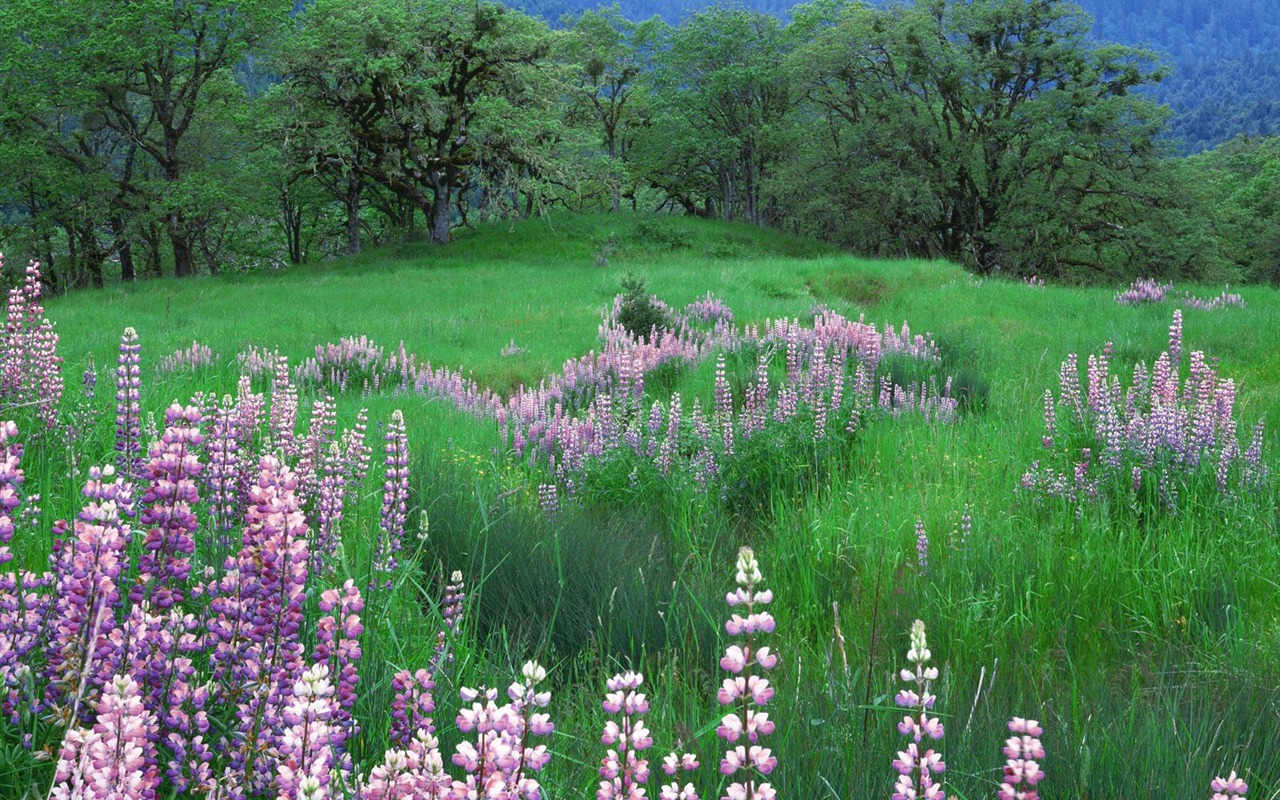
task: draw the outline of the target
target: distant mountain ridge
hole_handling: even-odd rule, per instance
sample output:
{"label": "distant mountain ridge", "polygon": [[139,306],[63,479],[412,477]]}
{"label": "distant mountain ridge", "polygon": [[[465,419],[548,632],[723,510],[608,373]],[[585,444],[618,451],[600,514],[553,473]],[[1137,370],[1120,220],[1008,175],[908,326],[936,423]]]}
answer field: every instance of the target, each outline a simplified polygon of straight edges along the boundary
{"label": "distant mountain ridge", "polygon": [[[1209,149],[1240,134],[1253,135],[1280,134],[1280,15],[1276,0],[1080,0],[1079,5],[1095,18],[1095,36],[1101,41],[1143,46],[1166,53],[1174,74],[1153,90],[1154,96],[1174,110],[1166,136],[1186,154]],[[624,16],[637,20],[657,15],[671,22],[712,3],[689,0],[618,0]],[[585,0],[512,0],[512,4],[554,23],[564,16],[607,4]],[[786,17],[794,4],[785,0],[742,0],[749,9]],[[882,0],[872,5],[888,5]]]}

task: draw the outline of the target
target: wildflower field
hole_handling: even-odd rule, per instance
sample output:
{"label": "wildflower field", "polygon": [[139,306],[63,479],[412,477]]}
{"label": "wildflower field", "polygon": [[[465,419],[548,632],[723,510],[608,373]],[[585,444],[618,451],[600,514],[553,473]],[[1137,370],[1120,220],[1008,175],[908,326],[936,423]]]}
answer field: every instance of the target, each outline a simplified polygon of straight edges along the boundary
{"label": "wildflower field", "polygon": [[1280,422],[1280,294],[1269,288],[1140,286],[1085,290],[973,277],[950,263],[861,261],[778,233],[695,220],[625,215],[547,219],[467,231],[447,250],[409,244],[317,266],[39,297],[38,271],[9,253],[5,273],[14,276],[0,361],[0,798],[872,798],[1129,798],[1280,797],[1280,604],[1276,429]]}

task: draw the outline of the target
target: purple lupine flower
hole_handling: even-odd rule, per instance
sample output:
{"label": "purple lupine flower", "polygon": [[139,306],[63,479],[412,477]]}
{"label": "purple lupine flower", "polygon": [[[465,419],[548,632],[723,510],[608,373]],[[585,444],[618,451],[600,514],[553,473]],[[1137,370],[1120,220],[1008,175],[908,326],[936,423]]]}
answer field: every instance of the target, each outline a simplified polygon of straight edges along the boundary
{"label": "purple lupine flower", "polygon": [[195,481],[204,469],[194,451],[204,442],[199,429],[200,413],[194,405],[184,408],[175,403],[165,413],[166,427],[160,442],[153,446],[142,476],[150,483],[142,499],[144,506],[140,521],[148,530],[139,563],[139,583],[130,590],[130,599],[135,603],[149,601],[162,609],[184,601],[185,585],[191,570],[190,558],[195,548],[193,535],[199,524],[192,510],[200,501]]}
{"label": "purple lupine flower", "polygon": [[159,776],[152,739],[157,729],[156,716],[144,707],[137,683],[129,675],[118,675],[107,680],[96,709],[96,723],[92,728],[72,727],[67,733],[60,752],[50,796],[51,800],[76,800],[92,798],[117,798],[121,800],[151,800],[159,786]]}
{"label": "purple lupine flower", "polygon": [[343,431],[341,450],[350,456],[345,462],[349,470],[346,476],[349,483],[358,486],[364,482],[370,468],[372,449],[368,444],[366,439],[367,427],[367,409],[361,408],[357,415],[354,427]]}
{"label": "purple lupine flower", "polygon": [[237,525],[242,516],[244,494],[241,489],[240,465],[241,459],[239,438],[237,428],[236,411],[229,396],[225,396],[214,413],[211,434],[208,443],[209,466],[206,479],[209,490],[210,527],[215,536],[219,552],[224,552],[231,546],[230,533]]}
{"label": "purple lupine flower", "polygon": [[1014,717],[1007,725],[1013,736],[1007,739],[1003,752],[1007,760],[1003,770],[1002,782],[997,794],[998,800],[1039,800],[1035,786],[1045,777],[1039,763],[1046,755],[1039,738],[1044,734],[1037,721]]}
{"label": "purple lupine flower", "polygon": [[1232,770],[1228,778],[1215,777],[1211,783],[1211,800],[1244,800],[1249,786]]}
{"label": "purple lupine flower", "polygon": [[923,521],[918,518],[915,525],[916,551],[917,558],[916,565],[917,574],[922,575],[927,574],[929,567],[929,542]]}
{"label": "purple lupine flower", "polygon": [[770,749],[761,745],[761,739],[773,732],[775,727],[767,712],[755,710],[770,702],[775,690],[763,674],[777,665],[777,656],[767,647],[756,647],[757,635],[773,633],[776,623],[771,614],[762,607],[772,601],[772,591],[760,588],[763,578],[752,548],[742,547],[738,554],[736,581],[739,587],[725,597],[731,608],[742,607],[745,617],[735,611],[724,627],[730,636],[746,636],[745,643],[729,645],[719,664],[734,676],[724,681],[718,693],[718,702],[734,710],[723,718],[716,732],[729,746],[721,760],[720,771],[732,781],[723,800],[750,798],[754,800],[773,800],[776,793],[771,784],[762,780],[776,768],[777,762]]}
{"label": "purple lupine flower", "polygon": [[328,667],[324,664],[315,664],[302,673],[293,687],[290,699],[282,714],[285,730],[279,741],[279,762],[276,768],[276,785],[279,800],[318,800],[329,797],[328,789],[335,760],[333,740],[334,689],[330,681]]}
{"label": "purple lupine flower", "polygon": [[1050,390],[1046,390],[1043,401],[1045,429],[1045,433],[1042,437],[1042,444],[1044,448],[1049,449],[1053,448],[1057,432],[1056,411],[1056,407],[1054,399]]}
{"label": "purple lupine flower", "polygon": [[926,737],[933,740],[940,740],[945,732],[940,719],[928,716],[937,698],[930,691],[931,684],[938,678],[938,668],[925,666],[932,656],[927,646],[924,622],[916,620],[911,629],[911,645],[906,656],[912,667],[901,670],[900,678],[916,688],[900,690],[894,699],[897,706],[912,710],[898,725],[899,732],[913,739],[892,763],[894,768],[899,774],[892,800],[946,800],[941,782],[935,782],[934,777],[945,771],[946,766],[938,753],[931,748],[921,752],[921,744]]}
{"label": "purple lupine flower", "polygon": [[357,686],[359,682],[358,663],[362,655],[359,638],[364,629],[359,615],[363,610],[363,599],[353,580],[347,579],[341,590],[329,589],[322,593],[318,609],[325,614],[317,623],[316,643],[313,655],[316,661],[328,664],[328,673],[336,683],[334,708],[331,717],[331,744],[335,753],[343,756],[341,760],[349,770],[350,766],[345,759],[345,743],[361,730],[352,713],[357,697]]}
{"label": "purple lupine flower", "polygon": [[734,452],[734,421],[732,392],[727,380],[724,355],[722,353],[717,360],[715,376],[715,405],[714,418],[716,426],[721,432],[721,443],[726,456],[732,456]]}
{"label": "purple lupine flower", "polygon": [[140,475],[142,464],[141,414],[140,401],[140,345],[135,328],[126,327],[122,335],[119,347],[118,364],[115,372],[116,386],[116,466],[125,477],[132,478]]}
{"label": "purple lupine flower", "polygon": [[605,725],[601,740],[609,748],[599,771],[602,778],[597,793],[598,800],[637,800],[646,796],[644,787],[649,775],[648,761],[638,755],[654,743],[642,717],[650,708],[644,694],[637,691],[643,682],[642,674],[629,671],[616,675],[607,682],[609,692],[603,702],[604,711],[612,715],[621,715],[620,722],[610,719]]}
{"label": "purple lupine flower", "polygon": [[[52,631],[47,644],[46,664],[50,681],[47,692],[49,702],[72,722],[92,704],[82,706],[83,699],[93,700],[90,683],[102,674],[99,666],[110,652],[109,634],[116,629],[122,597],[120,581],[128,565],[126,550],[131,535],[128,525],[122,518],[132,505],[132,485],[114,474],[114,468],[109,465],[101,469],[92,468],[83,492],[88,502],[75,521],[71,534],[65,541],[55,540],[54,551],[50,558],[54,575],[55,594]],[[65,531],[65,522],[57,529]]]}
{"label": "purple lupine flower", "polygon": [[538,498],[539,506],[545,515],[555,515],[559,510],[558,486],[554,483],[540,483],[538,486]]}
{"label": "purple lupine flower", "polygon": [[332,398],[327,395],[314,401],[307,435],[301,444],[297,469],[300,491],[305,502],[309,502],[314,512],[320,489],[319,485],[324,476],[324,462],[331,446],[336,444],[336,407]]}
{"label": "purple lupine flower", "polygon": [[307,527],[299,505],[295,474],[272,455],[260,460],[258,480],[251,489],[241,552],[229,562],[210,602],[209,634],[214,647],[210,659],[222,696],[235,705],[239,728],[236,737],[222,744],[229,752],[229,771],[236,776],[232,791],[261,791],[274,781],[275,767],[270,753],[283,731],[281,717],[295,678],[303,670],[303,645],[300,638],[307,577]]}
{"label": "purple lupine flower", "polygon": [[324,457],[321,469],[322,476],[318,486],[317,532],[312,560],[312,571],[318,574],[331,573],[335,561],[334,554],[341,543],[340,530],[346,497],[348,464],[339,449],[338,442],[333,442]]}
{"label": "purple lupine flower", "polygon": [[969,503],[965,503],[962,513],[960,524],[960,541],[962,546],[967,543],[972,533],[972,517]]}
{"label": "purple lupine flower", "polygon": [[1176,309],[1173,314],[1173,318],[1169,331],[1169,336],[1168,351],[1171,363],[1176,371],[1181,359],[1183,331],[1183,322],[1181,309]]}
{"label": "purple lupine flower", "polygon": [[673,464],[673,459],[678,449],[680,424],[682,416],[681,405],[681,397],[679,392],[674,392],[671,397],[668,409],[666,433],[660,446],[657,463],[659,473],[665,477],[670,474]]}
{"label": "purple lupine flower", "polygon": [[393,412],[385,438],[385,475],[383,489],[382,511],[378,538],[374,550],[372,571],[377,583],[377,576],[381,576],[386,587],[390,588],[392,575],[397,567],[396,556],[402,548],[407,509],[409,482],[409,465],[408,442],[403,414],[398,409]]}
{"label": "purple lupine flower", "polygon": [[449,650],[450,641],[462,619],[466,595],[464,591],[464,581],[462,572],[455,570],[445,588],[440,607],[443,625],[443,629],[438,632],[437,642],[429,663],[428,668],[433,679],[442,667],[451,662],[453,657]]}
{"label": "purple lupine flower", "polygon": [[435,685],[432,674],[428,670],[420,669],[413,673],[406,670],[398,671],[392,678],[393,699],[391,705],[389,740],[392,744],[406,749],[412,740],[421,732],[429,736],[435,732],[432,716],[435,710],[433,692]]}
{"label": "purple lupine flower", "polygon": [[297,389],[290,377],[287,357],[277,355],[272,377],[270,418],[271,448],[291,458],[299,453],[296,438],[296,428],[298,408],[298,396]]}

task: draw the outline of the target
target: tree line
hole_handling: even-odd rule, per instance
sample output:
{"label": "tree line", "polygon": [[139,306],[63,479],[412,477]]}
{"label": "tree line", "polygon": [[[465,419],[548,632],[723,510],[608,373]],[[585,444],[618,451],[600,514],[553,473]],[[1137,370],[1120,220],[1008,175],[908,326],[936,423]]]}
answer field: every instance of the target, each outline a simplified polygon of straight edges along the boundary
{"label": "tree line", "polygon": [[444,244],[458,226],[537,215],[553,209],[682,213],[777,227],[823,238],[863,254],[951,258],[983,274],[1032,275],[1081,282],[1149,275],[1233,281],[1278,279],[1280,215],[1270,189],[1280,153],[1269,138],[1240,139],[1202,156],[1174,159],[1160,141],[1170,113],[1147,92],[1167,73],[1157,54],[1098,41],[1080,7],[1057,0],[918,0],[912,5],[877,8],[846,0],[816,0],[780,17],[736,6],[710,6],[673,25],[658,18],[632,22],[615,5],[566,17],[558,27],[491,0],[317,0],[296,11],[292,0],[212,0],[199,5],[163,0],[8,0],[0,10],[0,245],[42,259],[55,291],[170,273],[177,276],[298,263],[410,236]]}

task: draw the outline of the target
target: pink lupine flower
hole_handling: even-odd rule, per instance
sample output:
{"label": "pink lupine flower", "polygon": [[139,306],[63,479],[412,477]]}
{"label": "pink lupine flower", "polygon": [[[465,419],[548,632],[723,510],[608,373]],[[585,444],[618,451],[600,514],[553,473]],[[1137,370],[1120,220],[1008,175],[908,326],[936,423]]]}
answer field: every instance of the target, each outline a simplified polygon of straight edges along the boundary
{"label": "pink lupine flower", "polygon": [[739,587],[725,597],[727,602],[733,608],[743,607],[746,617],[735,612],[726,624],[726,631],[732,636],[746,635],[745,645],[730,645],[720,665],[734,676],[725,680],[718,694],[718,702],[734,710],[723,718],[716,732],[730,746],[721,761],[720,771],[732,780],[722,800],[749,797],[773,797],[772,785],[760,780],[776,768],[777,762],[770,749],[762,746],[760,740],[774,731],[774,724],[767,713],[756,709],[765,705],[773,698],[774,690],[767,678],[755,671],[768,671],[777,665],[777,657],[766,647],[757,647],[756,634],[772,633],[776,625],[772,615],[762,608],[772,600],[772,591],[758,589],[763,579],[758,562],[750,547],[742,547],[738,555],[736,581]]}
{"label": "pink lupine flower", "polygon": [[[677,776],[680,772],[689,773],[698,769],[700,765],[695,754],[671,752],[663,760],[662,770],[669,778],[668,782],[662,785],[659,797],[663,800],[699,800],[696,790],[692,783],[686,782],[682,787]],[[681,746],[681,742],[676,742],[677,751]]]}
{"label": "pink lupine flower", "polygon": [[16,530],[16,518],[21,500],[19,490],[25,479],[25,474],[21,464],[23,445],[17,440],[19,431],[16,424],[12,420],[0,422],[0,566],[9,562],[14,558],[8,546]]}
{"label": "pink lupine flower", "polygon": [[515,800],[541,800],[541,785],[529,773],[541,770],[551,758],[544,745],[530,746],[527,737],[548,735],[554,730],[547,713],[535,711],[550,702],[550,692],[537,692],[536,685],[546,678],[545,670],[534,662],[528,662],[522,670],[524,681],[511,684],[508,690],[509,703],[501,706],[497,704],[498,692],[494,689],[462,689],[461,696],[471,707],[461,709],[456,720],[459,732],[475,734],[475,741],[463,741],[457,747],[451,761],[466,772],[465,780],[453,782],[450,798],[500,797]]}
{"label": "pink lupine flower", "polygon": [[318,622],[314,659],[327,663],[330,679],[334,684],[334,701],[332,713],[330,742],[336,754],[344,758],[346,742],[361,730],[352,713],[356,700],[359,680],[358,665],[363,653],[358,640],[364,629],[359,616],[364,607],[360,592],[349,578],[341,589],[329,589],[322,593],[318,609],[325,614]]}
{"label": "pink lupine flower", "polygon": [[1001,786],[997,794],[998,800],[1037,800],[1038,796],[1035,786],[1045,777],[1039,763],[1046,755],[1039,738],[1044,733],[1036,721],[1014,717],[1007,725],[1013,735],[1006,742],[1003,752],[1007,760],[1004,768]]}
{"label": "pink lupine flower", "polygon": [[653,745],[653,740],[641,716],[649,711],[649,704],[644,694],[637,691],[643,681],[643,675],[633,672],[617,674],[607,682],[609,692],[602,704],[605,711],[614,715],[621,715],[621,721],[608,720],[600,741],[610,748],[601,763],[600,774],[602,778],[597,793],[598,800],[610,800],[617,798],[635,800],[646,796],[644,787],[649,775],[648,760],[639,757],[639,753]]}
{"label": "pink lupine flower", "polygon": [[76,800],[94,798],[126,800],[145,800],[153,797],[159,786],[159,774],[155,762],[155,747],[150,738],[156,733],[156,716],[144,707],[136,682],[129,675],[112,676],[105,684],[96,709],[96,724],[91,728],[75,726],[67,732],[60,754],[50,795],[51,800]]}
{"label": "pink lupine flower", "polygon": [[1248,791],[1248,785],[1232,771],[1228,778],[1215,777],[1211,783],[1211,800],[1245,800],[1245,796]]}
{"label": "pink lupine flower", "polygon": [[912,710],[898,725],[899,732],[913,738],[905,750],[899,752],[892,765],[899,774],[893,800],[915,800],[922,797],[931,800],[945,800],[941,782],[935,782],[934,777],[945,771],[946,767],[939,754],[932,749],[921,751],[921,744],[927,739],[940,740],[945,732],[940,719],[928,716],[937,698],[930,692],[931,684],[938,679],[938,668],[925,665],[932,659],[927,644],[924,622],[916,620],[911,629],[911,643],[907,656],[910,667],[900,671],[901,679],[915,687],[899,691],[895,698],[896,705]]}
{"label": "pink lupine flower", "polygon": [[293,686],[291,697],[282,714],[284,729],[277,746],[280,754],[276,772],[276,784],[279,800],[319,800],[331,796],[328,790],[332,770],[336,762],[332,738],[334,706],[333,697],[334,689],[329,679],[329,670],[325,664],[316,664],[303,672]]}
{"label": "pink lupine flower", "polygon": [[423,730],[419,730],[404,749],[391,749],[384,754],[383,763],[372,770],[368,780],[358,793],[359,800],[441,800],[452,795],[452,780],[445,774],[437,739]]}

